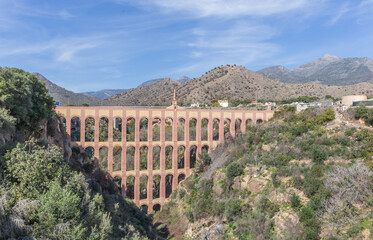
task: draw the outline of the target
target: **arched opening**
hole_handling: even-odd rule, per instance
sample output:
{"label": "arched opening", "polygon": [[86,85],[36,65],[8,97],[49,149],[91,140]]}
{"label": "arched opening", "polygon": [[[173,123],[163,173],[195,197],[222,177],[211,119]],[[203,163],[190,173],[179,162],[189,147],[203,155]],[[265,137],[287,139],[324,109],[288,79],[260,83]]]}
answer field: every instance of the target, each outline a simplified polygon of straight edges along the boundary
{"label": "arched opening", "polygon": [[179,146],[178,149],[178,169],[182,169],[184,168],[185,156],[185,147],[183,146]]}
{"label": "arched opening", "polygon": [[141,118],[140,123],[140,141],[148,141],[148,119],[146,118]]}
{"label": "arched opening", "polygon": [[79,118],[77,117],[73,117],[71,120],[71,141],[74,142],[79,142],[80,140],[80,131],[81,123]]}
{"label": "arched opening", "polygon": [[226,137],[230,135],[230,128],[231,120],[229,119],[225,119],[224,122],[224,137]]}
{"label": "arched opening", "polygon": [[101,119],[100,117],[99,124],[99,141],[102,142],[107,142],[108,140],[108,119],[106,117],[102,117]]}
{"label": "arched opening", "polygon": [[258,124],[258,125],[263,123],[263,120],[261,119],[257,119],[256,124]]}
{"label": "arched opening", "polygon": [[108,148],[105,146],[104,146],[99,149],[99,168],[103,170],[107,170],[108,166]]}
{"label": "arched opening", "polygon": [[161,207],[161,205],[159,204],[155,204],[153,207],[153,211],[157,212],[160,211]]}
{"label": "arched opening", "polygon": [[252,125],[252,119],[247,119],[246,122],[246,130],[249,130]]}
{"label": "arched opening", "polygon": [[172,118],[167,118],[165,121],[165,140],[168,141],[172,141],[172,125],[173,121]]}
{"label": "arched opening", "polygon": [[146,146],[142,146],[140,149],[140,170],[146,170],[147,168],[148,151],[148,147]]}
{"label": "arched opening", "polygon": [[135,147],[131,146],[129,146],[128,148],[127,146],[126,153],[126,171],[130,171],[134,170],[134,165],[135,151]]}
{"label": "arched opening", "polygon": [[126,128],[126,139],[128,142],[132,142],[135,141],[135,119],[133,118],[129,118],[127,119]]}
{"label": "arched opening", "polygon": [[172,163],[173,147],[171,146],[167,146],[165,149],[165,169],[172,169]]}
{"label": "arched opening", "polygon": [[190,119],[189,124],[189,140],[192,141],[196,141],[196,130],[197,120],[195,118],[191,118],[193,119]]}
{"label": "arched opening", "polygon": [[128,176],[126,180],[126,197],[130,199],[134,199],[134,189],[135,177],[133,176]]}
{"label": "arched opening", "polygon": [[160,128],[161,120],[159,118],[155,118],[154,120],[153,118],[152,128],[153,134],[152,138],[154,138],[151,140],[156,141],[160,141]]}
{"label": "arched opening", "polygon": [[241,121],[242,123],[241,119],[236,119],[235,122],[235,132],[236,136],[240,135],[242,133],[241,128]]}
{"label": "arched opening", "polygon": [[147,214],[148,212],[148,206],[146,205],[141,205],[140,209],[143,213]]}
{"label": "arched opening", "polygon": [[94,118],[90,117],[87,117],[85,121],[85,141],[88,142],[94,142],[94,132],[95,122]]}
{"label": "arched opening", "polygon": [[113,140],[114,142],[118,142],[122,141],[122,119],[120,118],[114,118],[113,121]]}
{"label": "arched opening", "polygon": [[185,131],[184,133],[185,125],[185,119],[181,118],[178,120],[177,131],[177,141],[184,141],[185,139]]}
{"label": "arched opening", "polygon": [[160,190],[161,176],[159,175],[154,175],[153,178],[153,199],[156,199],[160,197]]}
{"label": "arched opening", "polygon": [[148,177],[145,175],[144,175],[140,177],[140,200],[142,199],[146,199],[147,197],[147,191]]}
{"label": "arched opening", "polygon": [[181,173],[180,175],[179,173],[178,179],[178,183],[179,183],[185,179],[185,174]]}
{"label": "arched opening", "polygon": [[161,148],[158,146],[154,146],[153,149],[153,170],[159,170],[160,168],[160,156]]}
{"label": "arched opening", "polygon": [[114,184],[117,190],[121,193],[121,189],[122,179],[120,176],[115,176],[113,179]]}
{"label": "arched opening", "polygon": [[113,171],[117,171],[121,170],[121,162],[122,152],[122,148],[119,146],[115,146],[113,149]]}
{"label": "arched opening", "polygon": [[209,149],[209,146],[208,145],[204,145],[203,147],[202,145],[202,152],[207,153],[208,153]]}
{"label": "arched opening", "polygon": [[166,187],[165,185],[166,189],[166,198],[167,198],[171,195],[172,191],[172,188],[173,176],[170,174],[166,176],[165,183]]}
{"label": "arched opening", "polygon": [[218,119],[214,119],[213,122],[213,141],[217,141],[219,140],[219,136],[220,120]]}
{"label": "arched opening", "polygon": [[196,163],[197,151],[197,147],[194,145],[190,147],[190,168],[194,168]]}
{"label": "arched opening", "polygon": [[207,141],[208,139],[208,119],[204,119],[206,118],[202,119],[201,124],[201,141]]}

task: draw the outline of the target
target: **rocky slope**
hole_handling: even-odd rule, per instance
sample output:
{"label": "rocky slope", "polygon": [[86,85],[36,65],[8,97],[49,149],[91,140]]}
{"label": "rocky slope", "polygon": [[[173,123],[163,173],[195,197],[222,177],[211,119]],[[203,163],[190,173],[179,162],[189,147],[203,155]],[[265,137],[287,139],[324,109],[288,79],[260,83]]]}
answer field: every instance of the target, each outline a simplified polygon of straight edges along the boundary
{"label": "rocky slope", "polygon": [[[278,119],[258,127],[248,127],[247,135],[239,136],[234,140],[226,142],[211,153],[211,166],[206,165],[208,157],[201,155],[192,175],[183,181],[172,194],[169,201],[155,217],[156,221],[166,224],[171,236],[177,239],[209,239],[213,240],[232,239],[371,239],[373,227],[373,219],[370,213],[371,205],[370,200],[373,193],[373,188],[371,184],[373,151],[370,146],[373,140],[373,132],[366,129],[358,130],[333,121],[334,111],[308,110],[297,115],[287,109],[276,115]],[[207,170],[214,169],[211,175]]]}
{"label": "rocky slope", "polygon": [[177,88],[182,84],[169,78],[166,78],[161,80],[157,81],[153,84],[145,86],[140,86],[136,88],[125,91],[110,98],[106,99],[101,103],[104,105],[125,105],[129,106],[134,105],[170,105],[170,104],[167,98],[161,97],[169,94],[167,93],[172,93],[174,88]]}
{"label": "rocky slope", "polygon": [[90,96],[103,100],[110,97],[120,93],[128,89],[106,89],[98,91],[84,92],[80,93],[83,94],[87,96]]}
{"label": "rocky slope", "polygon": [[99,99],[91,96],[87,96],[83,94],[75,93],[59,86],[50,81],[41,74],[39,73],[33,73],[38,79],[44,82],[49,93],[56,102],[60,102],[63,105],[69,105],[67,104],[77,105],[88,104],[92,105],[96,104],[101,100]]}
{"label": "rocky slope", "polygon": [[169,79],[165,79],[148,86],[129,90],[105,100],[103,104],[108,105],[170,105],[173,94],[173,88],[176,88],[178,101],[185,105],[189,105],[192,103],[211,103],[219,99],[240,100],[250,99],[277,100],[287,99],[292,97],[305,96],[316,96],[322,98],[326,95],[330,95],[334,97],[340,97],[351,94],[362,94],[373,95],[373,84],[367,82],[346,86],[327,86],[315,83],[301,84],[284,83],[280,81],[272,79],[261,74],[250,71],[243,67],[237,66],[228,65],[215,68],[198,78],[195,78],[184,83],[180,83]]}
{"label": "rocky slope", "polygon": [[263,69],[257,72],[272,78],[278,79],[283,82],[292,83],[302,83],[315,82],[327,85],[349,85],[364,82],[373,82],[373,60],[369,58],[342,58],[328,54],[327,54],[322,57],[314,61],[311,61],[306,64],[299,66],[293,70],[290,70],[282,66],[276,66]]}

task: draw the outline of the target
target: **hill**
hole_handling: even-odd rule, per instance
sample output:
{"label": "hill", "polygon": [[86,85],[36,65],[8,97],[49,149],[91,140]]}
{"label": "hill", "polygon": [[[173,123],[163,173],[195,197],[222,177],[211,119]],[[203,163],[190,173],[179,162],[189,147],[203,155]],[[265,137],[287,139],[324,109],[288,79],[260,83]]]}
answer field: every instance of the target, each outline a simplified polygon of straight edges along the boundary
{"label": "hill", "polygon": [[305,83],[314,82],[326,85],[349,85],[364,82],[373,82],[373,60],[367,57],[361,58],[342,58],[329,54],[327,54],[317,60],[311,61],[292,70],[290,70],[282,66],[276,66],[263,69],[257,72],[272,78],[278,79],[283,82],[290,83]]}
{"label": "hill", "polygon": [[59,86],[55,84],[43,76],[42,74],[38,73],[33,73],[38,79],[44,82],[48,91],[48,92],[56,102],[59,102],[64,105],[72,104],[73,105],[77,105],[88,104],[93,105],[99,103],[100,99],[91,96],[87,96],[83,94],[75,93]]}
{"label": "hill", "polygon": [[373,186],[371,185],[373,152],[371,146],[373,138],[373,131],[365,128],[359,129],[348,127],[333,120],[335,116],[332,109],[325,110],[309,109],[298,114],[288,108],[276,113],[276,119],[259,126],[249,126],[246,133],[220,145],[209,154],[205,153],[200,154],[192,175],[179,184],[171,195],[169,200],[155,216],[156,221],[167,225],[171,237],[177,240],[188,239],[315,239],[371,239],[373,226],[370,200],[373,193]]}
{"label": "hill", "polygon": [[136,88],[128,90],[109,98],[104,100],[102,103],[104,105],[169,105],[168,99],[161,98],[162,96],[167,95],[168,92],[173,92],[173,89],[178,87],[182,84],[169,78],[164,78],[164,79],[157,81],[153,84],[144,86],[140,86]]}
{"label": "hill", "polygon": [[83,94],[87,96],[90,96],[103,100],[110,97],[120,93],[128,89],[106,89],[98,91],[84,92],[80,93]]}
{"label": "hill", "polygon": [[178,101],[185,105],[189,105],[192,103],[212,103],[219,99],[238,100],[252,99],[265,100],[281,100],[301,96],[316,96],[322,98],[328,95],[335,97],[340,97],[351,94],[362,94],[373,95],[373,83],[362,83],[346,86],[329,86],[313,83],[298,84],[282,82],[251,71],[243,67],[239,66],[226,65],[217,67],[209,71],[200,77],[192,79],[184,83],[180,83],[169,79],[164,79],[146,87],[141,87],[129,90],[108,99],[103,102],[104,105],[156,105],[170,105],[173,94],[173,87],[176,88]]}

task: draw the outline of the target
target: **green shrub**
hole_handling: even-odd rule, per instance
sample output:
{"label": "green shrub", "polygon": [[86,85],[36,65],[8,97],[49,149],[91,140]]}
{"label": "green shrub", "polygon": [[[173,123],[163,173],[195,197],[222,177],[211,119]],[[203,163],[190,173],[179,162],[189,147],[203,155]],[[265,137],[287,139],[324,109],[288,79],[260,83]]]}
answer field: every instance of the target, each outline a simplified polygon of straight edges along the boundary
{"label": "green shrub", "polygon": [[260,200],[259,205],[258,207],[264,212],[268,214],[270,217],[271,219],[275,214],[275,213],[279,211],[280,210],[279,205],[276,204],[272,202],[265,196],[263,196]]}
{"label": "green shrub", "polygon": [[327,151],[320,146],[315,146],[312,150],[312,161],[317,164],[322,164],[326,159],[327,161],[328,155]]}
{"label": "green shrub", "polygon": [[229,199],[225,204],[225,209],[224,214],[226,218],[230,221],[231,221],[235,218],[238,218],[241,214],[241,201],[237,199]]}
{"label": "green shrub", "polygon": [[310,177],[306,177],[304,180],[304,185],[303,183],[304,191],[308,197],[310,197],[316,194],[316,193],[320,192],[321,188],[323,185],[323,181],[319,179]]}
{"label": "green shrub", "polygon": [[227,167],[226,174],[227,178],[231,180],[238,176],[242,175],[244,171],[244,169],[240,164],[236,162],[231,162]]}
{"label": "green shrub", "polygon": [[290,202],[293,209],[296,210],[300,209],[301,205],[302,207],[300,199],[295,193],[293,193],[290,199]]}

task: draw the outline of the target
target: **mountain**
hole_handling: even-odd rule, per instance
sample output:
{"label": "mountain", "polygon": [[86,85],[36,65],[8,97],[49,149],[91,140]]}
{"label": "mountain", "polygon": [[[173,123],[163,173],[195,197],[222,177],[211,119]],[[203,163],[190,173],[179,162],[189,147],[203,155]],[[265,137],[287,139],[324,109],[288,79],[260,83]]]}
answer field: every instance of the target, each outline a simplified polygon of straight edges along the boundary
{"label": "mountain", "polygon": [[[158,79],[149,80],[144,82],[137,87],[145,87],[153,84],[165,78],[156,78]],[[186,82],[192,79],[186,76],[181,76],[178,80],[174,80],[181,83],[182,83]]]}
{"label": "mountain", "polygon": [[162,97],[168,94],[168,93],[172,93],[174,88],[177,88],[182,84],[169,78],[164,78],[152,84],[144,86],[140,86],[136,88],[128,90],[104,100],[102,103],[104,105],[170,105],[169,100]]}
{"label": "mountain", "polygon": [[103,100],[110,97],[122,92],[128,89],[103,89],[105,90],[96,91],[86,92],[80,93],[88,96],[92,96],[97,98]]}
{"label": "mountain", "polygon": [[181,83],[187,82],[188,81],[192,79],[186,76],[182,76],[177,80],[175,80]]}
{"label": "mountain", "polygon": [[[192,103],[212,103],[220,99],[237,100],[255,99],[274,100],[281,100],[301,96],[314,96],[322,98],[328,95],[335,97],[341,97],[345,95],[356,94],[360,94],[373,95],[373,84],[367,82],[346,86],[327,86],[315,83],[306,83],[300,84],[290,83],[286,83],[273,79],[239,66],[226,65],[217,67],[209,71],[201,77],[195,78],[183,83],[178,82],[167,78],[145,87],[141,87],[129,90],[105,100],[102,104],[107,105],[170,105],[173,95],[173,88],[176,88],[177,100],[186,106]],[[285,75],[287,70],[284,70]]]}
{"label": "mountain", "polygon": [[373,60],[367,57],[361,58],[342,58],[329,54],[327,54],[317,60],[311,61],[292,70],[290,70],[282,66],[269,67],[256,72],[266,76],[277,79],[283,82],[290,83],[305,83],[314,82],[326,85],[349,85],[364,82],[373,82]]}
{"label": "mountain", "polygon": [[44,82],[49,93],[56,102],[60,102],[63,105],[69,105],[67,104],[76,105],[89,104],[91,105],[100,103],[100,99],[91,96],[87,96],[83,94],[75,93],[59,86],[53,83],[43,76],[42,74],[36,72],[34,73],[33,73],[38,79]]}
{"label": "mountain", "polygon": [[164,78],[156,78],[158,79],[154,79],[146,81],[139,85],[138,87],[145,87],[153,84],[163,79]]}

